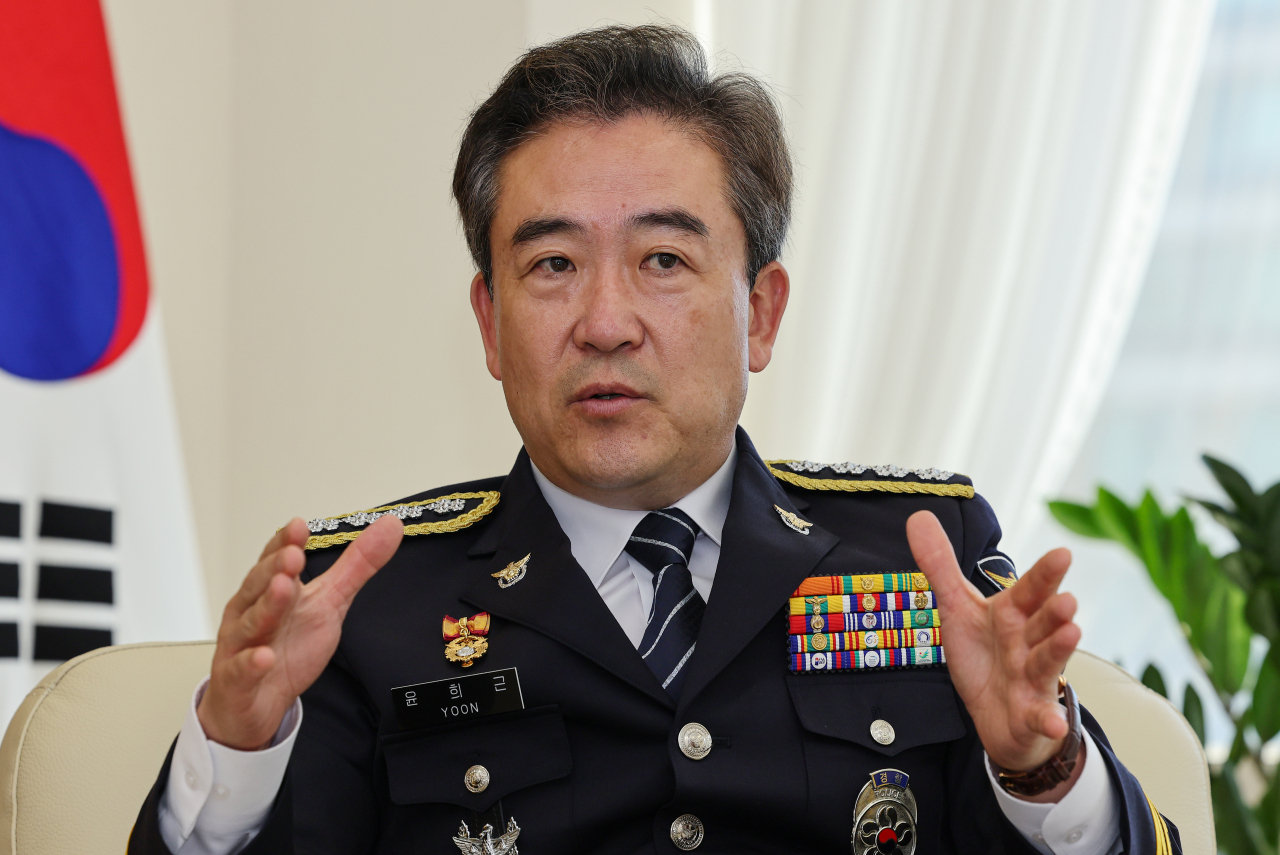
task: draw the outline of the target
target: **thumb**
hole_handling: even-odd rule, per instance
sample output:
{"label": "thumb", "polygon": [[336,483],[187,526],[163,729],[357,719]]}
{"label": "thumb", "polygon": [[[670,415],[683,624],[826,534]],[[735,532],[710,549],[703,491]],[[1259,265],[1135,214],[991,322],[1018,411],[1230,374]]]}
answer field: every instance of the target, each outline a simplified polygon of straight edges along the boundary
{"label": "thumb", "polygon": [[395,553],[403,537],[404,526],[396,517],[388,515],[380,518],[363,531],[346,549],[343,554],[328,572],[316,580],[330,591],[344,610],[363,586]]}
{"label": "thumb", "polygon": [[927,511],[918,511],[909,517],[906,526],[908,540],[913,557],[935,592],[939,602],[954,608],[980,594],[965,579],[956,559],[951,542],[934,514]]}

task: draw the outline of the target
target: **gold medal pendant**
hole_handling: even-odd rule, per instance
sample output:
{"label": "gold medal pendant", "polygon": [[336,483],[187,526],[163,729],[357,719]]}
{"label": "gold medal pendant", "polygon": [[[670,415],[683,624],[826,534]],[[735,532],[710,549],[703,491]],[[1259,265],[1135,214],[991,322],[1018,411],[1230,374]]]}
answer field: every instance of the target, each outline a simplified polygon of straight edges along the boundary
{"label": "gold medal pendant", "polygon": [[457,619],[447,616],[444,619],[445,656],[448,661],[460,663],[463,668],[470,667],[474,661],[484,655],[488,649],[488,641],[484,636],[488,634],[490,617],[486,612],[474,616]]}

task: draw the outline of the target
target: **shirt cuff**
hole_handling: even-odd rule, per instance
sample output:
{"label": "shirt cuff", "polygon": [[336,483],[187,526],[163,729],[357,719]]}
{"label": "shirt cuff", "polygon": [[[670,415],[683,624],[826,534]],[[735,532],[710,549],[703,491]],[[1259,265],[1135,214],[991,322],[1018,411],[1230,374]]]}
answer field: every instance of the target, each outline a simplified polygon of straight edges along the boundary
{"label": "shirt cuff", "polygon": [[196,689],[175,746],[167,785],[158,807],[161,837],[172,852],[178,852],[194,832],[208,840],[224,840],[231,844],[225,851],[236,851],[255,835],[265,821],[281,785],[302,719],[302,703],[298,698],[285,715],[268,748],[256,751],[238,751],[208,739],[199,721],[196,709],[210,682],[207,676]]}
{"label": "shirt cuff", "polygon": [[1003,789],[991,769],[989,757],[984,764],[999,806],[1012,825],[1043,855],[1105,855],[1113,850],[1118,839],[1120,811],[1105,763],[1091,735],[1086,730],[1083,734],[1084,767],[1074,786],[1056,803],[1035,803],[1016,798]]}

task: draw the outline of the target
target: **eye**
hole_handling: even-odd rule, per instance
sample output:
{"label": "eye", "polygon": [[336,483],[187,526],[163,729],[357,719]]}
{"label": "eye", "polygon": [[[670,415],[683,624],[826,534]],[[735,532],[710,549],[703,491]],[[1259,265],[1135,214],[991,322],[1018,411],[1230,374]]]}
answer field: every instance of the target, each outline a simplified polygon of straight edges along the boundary
{"label": "eye", "polygon": [[543,259],[537,263],[536,267],[547,273],[558,274],[567,272],[573,269],[573,265],[567,258],[556,256]]}
{"label": "eye", "polygon": [[673,253],[659,252],[651,255],[645,259],[646,265],[652,268],[663,271],[673,270],[681,263],[681,259]]}

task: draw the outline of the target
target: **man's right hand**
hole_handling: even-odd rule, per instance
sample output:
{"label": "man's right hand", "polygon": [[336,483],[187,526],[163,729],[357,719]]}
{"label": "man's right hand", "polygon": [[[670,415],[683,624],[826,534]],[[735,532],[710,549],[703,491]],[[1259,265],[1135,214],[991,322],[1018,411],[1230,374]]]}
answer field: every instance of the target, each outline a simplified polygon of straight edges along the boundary
{"label": "man's right hand", "polygon": [[258,561],[224,610],[211,670],[210,683],[198,707],[198,716],[207,738],[241,751],[267,748],[294,700],[318,678],[337,648],[343,620],[358,590],[394,555],[403,535],[403,524],[393,516],[384,516],[364,530],[327,572],[305,586],[299,578],[305,564],[303,548],[310,533],[304,522],[296,517],[267,543]]}

